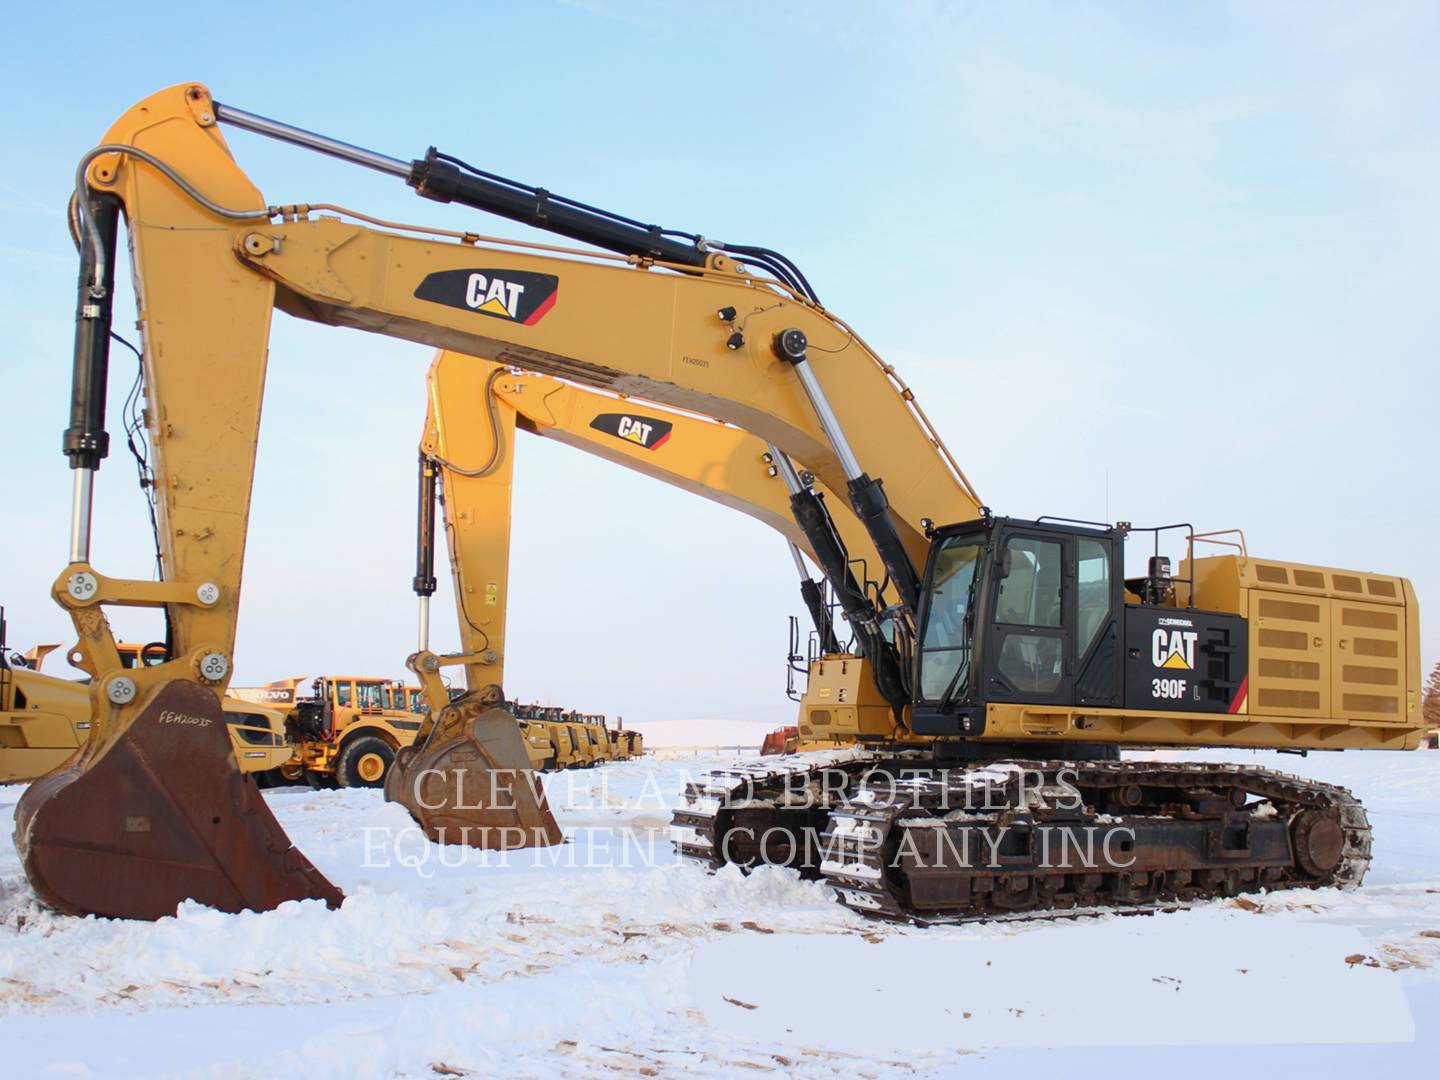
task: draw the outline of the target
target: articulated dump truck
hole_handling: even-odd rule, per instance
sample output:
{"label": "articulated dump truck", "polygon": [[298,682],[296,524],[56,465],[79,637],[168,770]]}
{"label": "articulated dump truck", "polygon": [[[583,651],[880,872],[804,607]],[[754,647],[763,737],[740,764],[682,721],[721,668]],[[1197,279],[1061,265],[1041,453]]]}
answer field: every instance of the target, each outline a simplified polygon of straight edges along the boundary
{"label": "articulated dump truck", "polygon": [[[87,680],[71,680],[42,672],[45,657],[59,647],[54,645],[37,646],[18,656],[6,649],[4,616],[0,611],[0,783],[27,782],[47,774],[75,755],[90,735],[90,690]],[[238,769],[259,779],[270,775],[291,757],[292,749],[287,739],[282,713],[227,694],[221,705]],[[120,658],[127,668],[143,663],[141,646],[119,642]]]}

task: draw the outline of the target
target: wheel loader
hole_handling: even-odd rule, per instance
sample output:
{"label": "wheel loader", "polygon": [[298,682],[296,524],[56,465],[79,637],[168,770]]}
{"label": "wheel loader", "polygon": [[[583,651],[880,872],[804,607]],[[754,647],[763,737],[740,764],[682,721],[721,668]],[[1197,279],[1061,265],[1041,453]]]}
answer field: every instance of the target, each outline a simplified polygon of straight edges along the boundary
{"label": "wheel loader", "polygon": [[625,731],[618,723],[616,727],[609,727],[606,723],[606,719],[603,715],[598,718],[607,735],[612,747],[612,752],[616,760],[629,760],[634,754],[630,733]]}
{"label": "wheel loader", "polygon": [[589,741],[576,726],[565,721],[561,709],[529,704],[523,705],[517,702],[506,704],[518,722],[546,731],[554,751],[554,769],[559,770],[586,766],[592,759],[589,750]]}
{"label": "wheel loader", "polygon": [[618,753],[605,726],[603,717],[589,714],[571,713],[570,722],[576,724],[584,730],[588,738],[597,763],[602,763],[618,760]]}
{"label": "wheel loader", "polygon": [[546,771],[559,771],[592,763],[593,756],[589,750],[590,743],[583,732],[564,718],[563,710],[558,707],[551,707],[507,701],[505,707],[515,718],[522,730],[536,733],[534,737],[549,745],[551,763],[546,767]]}
{"label": "wheel loader", "polygon": [[[336,905],[342,896],[293,849],[257,795],[248,798],[216,720],[230,673],[271,312],[403,338],[711,417],[766,442],[796,529],[806,539],[854,641],[849,654],[819,658],[805,690],[811,720],[852,725],[856,746],[736,769],[692,785],[677,816],[680,850],[709,864],[782,861],[825,876],[842,902],[864,915],[927,921],[1182,902],[1261,888],[1359,884],[1370,861],[1369,822],[1349,792],[1263,768],[1116,759],[1122,746],[1412,750],[1420,740],[1417,602],[1406,578],[1252,555],[1242,533],[997,515],[981,502],[905,382],[820,296],[793,261],[771,248],[658,227],[505,178],[435,148],[405,161],[216,101],[205,86],[189,82],[158,92],[125,112],[79,164],[72,216],[81,253],[71,416],[63,445],[74,475],[70,553],[53,593],[74,622],[91,688],[92,737],[70,765],[33,783],[16,807],[17,850],[36,895],[61,910],[154,918],[188,897],[231,911],[312,896]],[[497,686],[472,680],[390,772],[428,836],[508,848],[560,838]],[[109,446],[103,421],[119,221],[124,214],[138,289],[149,439],[155,452],[162,581],[106,577],[92,563],[90,516],[94,476]],[[382,220],[320,200],[267,204],[231,156],[223,129],[243,129],[397,178],[420,195],[546,229],[557,241],[540,245]],[[103,608],[163,605],[175,645],[166,663],[133,672],[121,667]],[[821,488],[846,501],[878,558],[857,568]],[[613,436],[643,449],[665,445],[667,433],[616,408]],[[1144,544],[1148,572],[1126,576],[1125,545]],[[471,811],[469,780],[493,797]]]}

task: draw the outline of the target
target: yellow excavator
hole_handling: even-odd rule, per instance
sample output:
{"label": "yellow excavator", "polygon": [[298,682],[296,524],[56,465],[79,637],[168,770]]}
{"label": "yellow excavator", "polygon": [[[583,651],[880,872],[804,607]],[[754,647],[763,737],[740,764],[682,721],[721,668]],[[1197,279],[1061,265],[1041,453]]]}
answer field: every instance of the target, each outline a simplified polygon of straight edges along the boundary
{"label": "yellow excavator", "polygon": [[[488,696],[502,701],[515,434],[518,429],[551,439],[740,511],[777,528],[785,536],[801,576],[801,596],[812,618],[822,661],[837,668],[855,658],[841,652],[820,585],[811,579],[800,554],[812,547],[789,514],[789,496],[767,444],[742,430],[657,403],[631,400],[536,373],[519,371],[442,349],[427,374],[427,414],[420,448],[419,539],[414,587],[420,600],[421,647],[406,663],[421,676],[430,712],[438,716],[452,693],[440,675],[444,667],[463,666],[470,688],[493,687]],[[548,732],[551,754],[531,750],[532,762],[553,761],[555,767],[624,759],[644,749],[638,733],[612,731],[601,716],[506,703],[503,707],[519,721],[528,745]],[[450,558],[462,651],[442,656],[429,651],[429,602],[434,592],[435,504],[441,491],[442,521]],[[816,728],[802,715],[809,746],[819,747],[852,740],[859,734],[849,713],[837,722],[822,708]],[[863,527],[843,502],[833,512],[854,559],[876,558]]]}
{"label": "yellow excavator", "polygon": [[[444,525],[449,542],[461,634],[466,651],[452,657],[437,657],[434,667],[463,664],[476,686],[503,685],[504,630],[511,505],[511,469],[497,466],[513,460],[516,429],[547,437],[773,521],[782,521],[788,505],[762,443],[736,429],[649,403],[622,415],[623,399],[542,375],[512,371],[470,357],[441,353],[432,363],[428,379],[424,453],[446,489]],[[428,734],[423,715],[442,711],[457,694],[445,683],[428,680],[428,690],[379,679],[332,676],[284,679],[256,687],[230,688],[228,696],[283,710],[294,736],[295,756],[279,767],[287,782],[381,787],[397,753]],[[544,771],[629,758],[644,748],[638,733],[611,730],[602,716],[507,703],[503,706],[518,723],[533,770]],[[464,460],[472,452],[483,466],[470,469],[450,465],[448,454]],[[646,445],[638,434],[642,426],[666,432]],[[862,533],[851,517],[847,522],[857,543]],[[432,566],[419,578],[435,588]],[[628,418],[625,435],[618,431],[620,420]]]}
{"label": "yellow excavator", "polygon": [[[247,794],[219,722],[219,697],[229,679],[271,311],[406,339],[711,416],[772,444],[794,518],[836,594],[863,661],[831,686],[833,707],[855,709],[862,747],[763,764],[693,784],[677,817],[682,851],[711,863],[793,855],[806,828],[821,831],[824,851],[797,860],[829,879],[843,903],[867,915],[928,920],[1188,900],[1258,888],[1358,883],[1370,862],[1369,822],[1348,791],[1269,770],[1216,764],[1114,760],[1121,745],[1413,749],[1421,738],[1417,600],[1405,578],[1251,557],[1240,534],[996,516],[982,506],[907,387],[778,251],[645,224],[497,176],[435,149],[407,162],[220,103],[200,84],[182,84],[151,96],[125,112],[79,164],[72,218],[81,256],[71,421],[63,444],[74,474],[71,552],[53,592],[76,624],[80,662],[91,676],[92,737],[72,764],[35,782],[16,806],[16,847],[36,895],[59,910],[154,918],[189,897],[229,911],[310,897],[338,904],[341,894],[289,844],[257,793]],[[530,775],[514,723],[481,688],[443,710],[405,768],[422,826],[455,842],[548,843],[559,833]],[[92,478],[108,447],[103,422],[118,221],[124,213],[140,303],[147,433],[154,448],[162,581],[108,578],[90,560]],[[422,195],[534,225],[589,247],[529,244],[378,220],[327,202],[267,204],[233,159],[221,131],[229,125],[395,176]],[[124,670],[102,609],[115,604],[164,607],[174,648],[163,665]],[[806,475],[847,500],[879,557],[857,586],[832,516]],[[1126,579],[1123,548],[1143,536],[1151,555],[1146,575]]]}

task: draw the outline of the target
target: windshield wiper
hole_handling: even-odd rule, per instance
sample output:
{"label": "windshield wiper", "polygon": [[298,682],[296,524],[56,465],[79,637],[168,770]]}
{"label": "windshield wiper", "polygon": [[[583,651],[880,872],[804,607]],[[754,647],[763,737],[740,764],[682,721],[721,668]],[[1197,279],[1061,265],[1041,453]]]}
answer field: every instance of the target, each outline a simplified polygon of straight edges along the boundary
{"label": "windshield wiper", "polygon": [[[961,650],[962,654],[957,664],[956,670],[940,699],[937,710],[944,715],[953,711],[954,699],[963,691],[968,689],[968,673],[970,661],[970,649],[968,645]],[[962,677],[965,684],[962,688]]]}

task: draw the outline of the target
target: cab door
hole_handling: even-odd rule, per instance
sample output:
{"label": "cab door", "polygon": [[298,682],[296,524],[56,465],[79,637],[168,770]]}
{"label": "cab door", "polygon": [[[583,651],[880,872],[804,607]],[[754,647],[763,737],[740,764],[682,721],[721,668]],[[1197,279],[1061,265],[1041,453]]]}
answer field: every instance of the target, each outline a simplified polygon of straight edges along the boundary
{"label": "cab door", "polygon": [[1070,576],[1074,586],[1074,598],[1070,654],[1074,679],[1074,704],[1090,706],[1119,706],[1123,700],[1124,677],[1124,651],[1122,647],[1123,567],[1120,556],[1121,543],[1113,535],[1081,533],[1072,539],[1075,572]]}
{"label": "cab door", "polygon": [[355,716],[353,680],[331,680],[329,682],[328,700],[330,707],[329,729],[332,738],[338,735],[348,726]]}
{"label": "cab door", "polygon": [[1045,704],[1071,703],[1073,696],[1075,661],[1071,653],[1073,614],[1073,538],[1063,534],[1020,529],[1007,532],[997,553],[989,615],[989,637],[984,664],[986,673],[985,697],[988,701]]}

